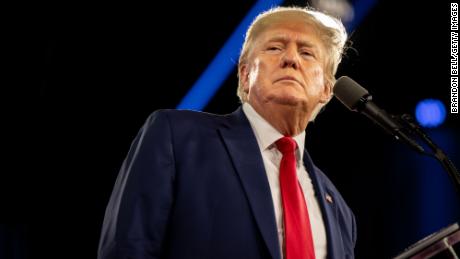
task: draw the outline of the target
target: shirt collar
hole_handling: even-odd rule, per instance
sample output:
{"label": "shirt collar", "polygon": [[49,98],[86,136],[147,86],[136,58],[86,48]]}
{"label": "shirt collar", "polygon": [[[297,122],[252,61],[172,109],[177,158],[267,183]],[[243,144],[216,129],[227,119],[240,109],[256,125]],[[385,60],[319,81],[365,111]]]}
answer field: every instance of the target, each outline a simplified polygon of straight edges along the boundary
{"label": "shirt collar", "polygon": [[[260,115],[257,112],[249,103],[245,102],[242,107],[245,114],[249,121],[254,132],[261,151],[262,152],[270,148],[273,143],[284,136],[278,131],[268,122]],[[300,133],[292,138],[297,142],[298,148],[296,152],[301,161],[303,158],[303,153],[305,142],[305,130]]]}

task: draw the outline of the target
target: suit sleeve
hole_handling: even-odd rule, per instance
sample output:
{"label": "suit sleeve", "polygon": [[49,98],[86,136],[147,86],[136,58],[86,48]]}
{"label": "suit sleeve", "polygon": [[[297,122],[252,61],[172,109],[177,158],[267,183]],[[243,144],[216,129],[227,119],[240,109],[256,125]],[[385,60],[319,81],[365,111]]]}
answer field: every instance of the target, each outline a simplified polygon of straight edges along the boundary
{"label": "suit sleeve", "polygon": [[98,259],[146,259],[161,258],[164,250],[166,232],[173,202],[175,169],[171,127],[166,111],[157,111],[149,117],[139,132],[132,144],[129,152],[121,168],[118,176],[106,210],[101,235],[98,252]]}
{"label": "suit sleeve", "polygon": [[356,219],[354,215],[352,213],[352,235],[353,245],[354,249],[356,247],[357,235],[357,228]]}

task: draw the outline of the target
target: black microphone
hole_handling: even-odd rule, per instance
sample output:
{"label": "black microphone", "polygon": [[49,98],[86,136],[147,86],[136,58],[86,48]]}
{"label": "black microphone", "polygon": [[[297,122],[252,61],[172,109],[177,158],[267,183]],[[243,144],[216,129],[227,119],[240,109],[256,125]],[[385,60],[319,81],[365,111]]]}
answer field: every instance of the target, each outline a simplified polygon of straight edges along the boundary
{"label": "black microphone", "polygon": [[402,141],[415,149],[420,153],[424,153],[423,147],[421,146],[402,131],[403,127],[399,123],[383,110],[377,107],[372,101],[372,97],[366,89],[350,78],[346,76],[341,76],[336,82],[333,90],[334,96],[350,110],[360,112],[373,121],[398,140]]}

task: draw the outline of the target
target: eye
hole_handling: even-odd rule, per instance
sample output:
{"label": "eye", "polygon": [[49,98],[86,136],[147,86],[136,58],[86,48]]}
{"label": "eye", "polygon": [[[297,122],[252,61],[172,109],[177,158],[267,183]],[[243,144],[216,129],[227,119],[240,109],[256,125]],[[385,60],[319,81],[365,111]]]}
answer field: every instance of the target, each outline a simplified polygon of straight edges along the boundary
{"label": "eye", "polygon": [[268,46],[267,49],[267,51],[272,52],[279,52],[283,49],[279,46]]}
{"label": "eye", "polygon": [[314,56],[312,52],[308,51],[300,51],[300,55],[309,57],[310,56]]}

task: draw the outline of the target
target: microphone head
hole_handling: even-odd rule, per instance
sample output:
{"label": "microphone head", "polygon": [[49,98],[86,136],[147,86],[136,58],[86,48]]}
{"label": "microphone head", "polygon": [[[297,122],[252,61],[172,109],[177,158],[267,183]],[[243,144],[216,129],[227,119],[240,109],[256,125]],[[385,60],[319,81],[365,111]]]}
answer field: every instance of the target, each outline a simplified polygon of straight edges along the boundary
{"label": "microphone head", "polygon": [[334,96],[348,108],[351,110],[357,110],[358,106],[369,99],[370,95],[366,89],[361,86],[356,82],[350,78],[346,76],[341,76],[336,82],[333,89]]}

